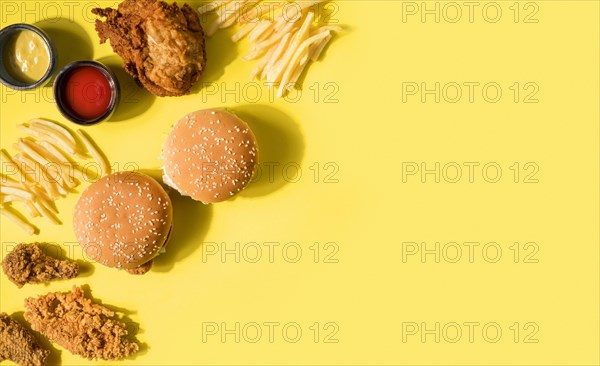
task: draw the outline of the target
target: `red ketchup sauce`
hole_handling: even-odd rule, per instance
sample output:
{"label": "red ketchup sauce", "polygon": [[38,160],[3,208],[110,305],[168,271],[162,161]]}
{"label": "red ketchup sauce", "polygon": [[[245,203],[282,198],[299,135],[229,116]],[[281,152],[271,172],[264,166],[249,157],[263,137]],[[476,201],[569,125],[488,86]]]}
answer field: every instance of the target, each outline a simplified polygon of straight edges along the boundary
{"label": "red ketchup sauce", "polygon": [[94,67],[88,66],[83,66],[71,70],[65,77],[62,87],[62,97],[64,105],[70,113],[79,118],[85,120],[92,120],[98,118],[108,111],[112,97],[112,90],[110,86],[109,80],[103,72]]}

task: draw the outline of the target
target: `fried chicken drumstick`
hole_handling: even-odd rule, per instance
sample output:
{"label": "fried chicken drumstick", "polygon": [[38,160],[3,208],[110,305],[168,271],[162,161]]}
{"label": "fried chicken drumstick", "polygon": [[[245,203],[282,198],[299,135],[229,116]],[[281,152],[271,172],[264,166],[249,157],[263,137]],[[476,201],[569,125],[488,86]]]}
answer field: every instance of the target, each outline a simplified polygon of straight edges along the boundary
{"label": "fried chicken drumstick", "polygon": [[116,8],[93,8],[92,13],[104,18],[104,21],[97,19],[95,26],[102,44],[109,38],[113,50],[125,60],[124,68],[143,87],[157,96],[178,96],[187,94],[200,77],[204,69],[206,61],[204,35],[198,15],[189,5],[185,4],[180,8],[176,3],[170,5],[162,1],[154,0],[125,0]]}

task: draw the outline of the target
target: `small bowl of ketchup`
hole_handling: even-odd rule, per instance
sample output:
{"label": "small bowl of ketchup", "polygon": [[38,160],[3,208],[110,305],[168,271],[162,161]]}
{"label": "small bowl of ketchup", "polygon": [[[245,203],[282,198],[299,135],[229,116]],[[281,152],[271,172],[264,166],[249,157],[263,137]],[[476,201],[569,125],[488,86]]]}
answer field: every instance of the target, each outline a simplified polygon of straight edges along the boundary
{"label": "small bowl of ketchup", "polygon": [[117,78],[111,70],[99,62],[93,61],[76,61],[64,67],[58,74],[55,80],[53,90],[56,103],[63,116],[73,122],[82,125],[92,125],[109,119],[118,105],[120,97],[120,88]]}

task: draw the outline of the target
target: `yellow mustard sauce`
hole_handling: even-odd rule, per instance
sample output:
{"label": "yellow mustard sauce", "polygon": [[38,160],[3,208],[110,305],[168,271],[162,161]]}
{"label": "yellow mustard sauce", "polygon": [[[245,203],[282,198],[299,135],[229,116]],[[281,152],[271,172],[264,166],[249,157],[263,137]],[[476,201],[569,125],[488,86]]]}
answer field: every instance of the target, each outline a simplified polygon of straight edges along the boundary
{"label": "yellow mustard sauce", "polygon": [[32,31],[27,30],[23,30],[14,35],[9,41],[4,50],[3,55],[3,61],[7,71],[17,80],[26,83],[32,83],[36,82],[42,78],[48,69],[50,62],[50,58],[48,46],[38,34]]}

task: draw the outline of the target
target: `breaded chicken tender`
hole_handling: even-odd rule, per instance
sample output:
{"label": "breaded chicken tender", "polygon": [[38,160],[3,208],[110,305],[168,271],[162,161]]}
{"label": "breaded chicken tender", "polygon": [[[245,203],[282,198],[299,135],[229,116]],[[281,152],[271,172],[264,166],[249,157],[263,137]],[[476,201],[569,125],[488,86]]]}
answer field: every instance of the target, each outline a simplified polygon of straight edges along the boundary
{"label": "breaded chicken tender", "polygon": [[93,8],[92,13],[105,18],[104,22],[98,18],[95,25],[101,44],[109,39],[113,50],[125,60],[124,68],[143,87],[157,96],[178,96],[186,94],[199,79],[205,67],[206,59],[204,37],[198,14],[186,3],[180,9],[175,2],[171,6],[163,1],[153,0],[125,0],[116,8]]}
{"label": "breaded chicken tender", "polygon": [[34,298],[26,298],[25,303],[26,312],[24,316],[33,329],[41,333],[51,341],[60,345],[72,353],[88,359],[120,360],[134,354],[139,350],[139,346],[129,335],[124,323],[121,322],[114,312],[101,305],[93,303],[91,299],[87,298],[81,288],[74,286],[72,291],[67,293],[56,292]]}
{"label": "breaded chicken tender", "polygon": [[5,313],[0,313],[0,362],[6,359],[10,360],[22,366],[42,366],[46,364],[46,360],[50,352],[42,347],[32,333],[30,332],[19,323],[11,318]]}

